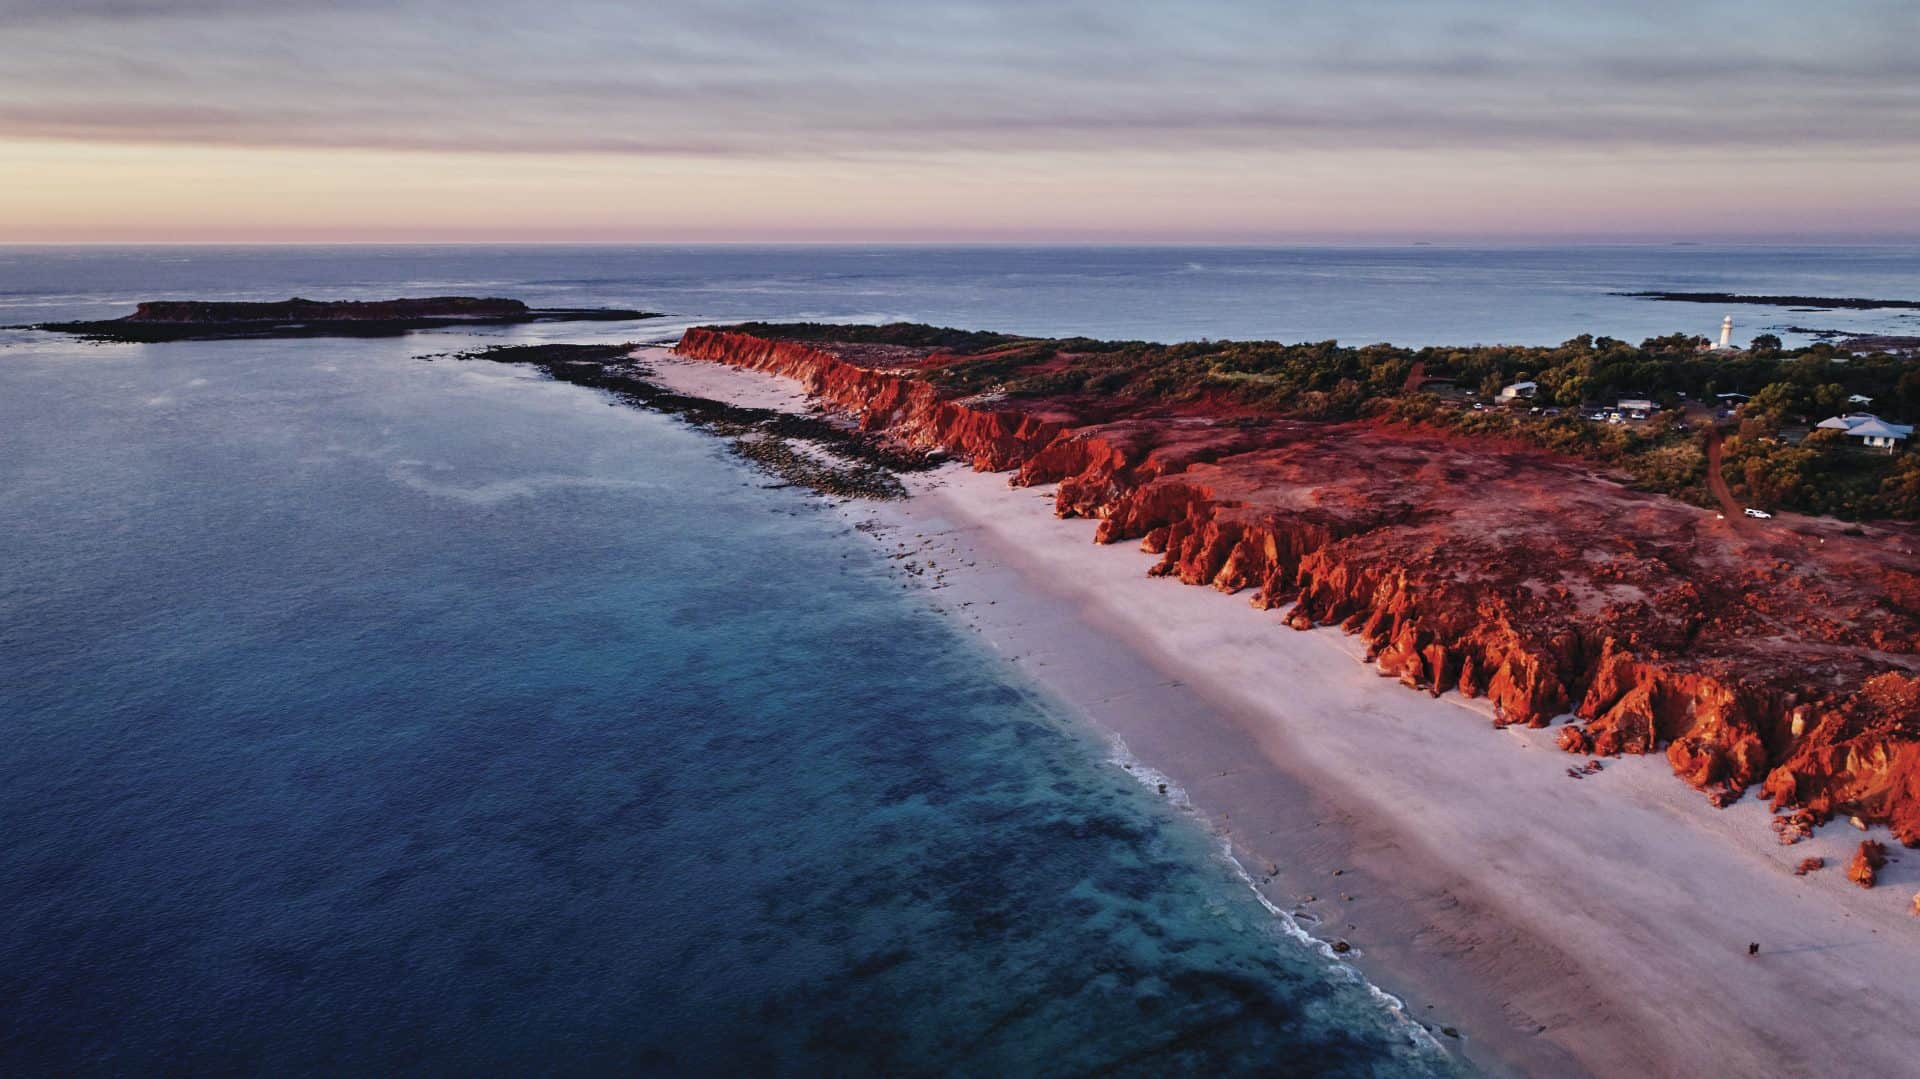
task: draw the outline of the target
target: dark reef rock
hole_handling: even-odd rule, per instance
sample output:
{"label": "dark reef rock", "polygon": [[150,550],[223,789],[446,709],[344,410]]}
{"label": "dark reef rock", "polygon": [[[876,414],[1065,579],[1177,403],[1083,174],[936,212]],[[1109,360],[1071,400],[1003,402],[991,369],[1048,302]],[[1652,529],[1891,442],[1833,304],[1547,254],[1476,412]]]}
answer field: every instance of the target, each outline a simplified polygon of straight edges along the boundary
{"label": "dark reef rock", "polygon": [[[939,455],[893,446],[878,438],[822,418],[744,406],[678,393],[648,381],[648,369],[630,358],[634,345],[543,344],[496,346],[459,354],[453,358],[533,366],[557,380],[606,391],[623,403],[678,417],[705,432],[732,438],[731,450],[786,483],[838,497],[885,500],[904,497],[907,492],[895,474],[925,470],[940,463]],[[793,440],[824,450],[825,456],[795,449]]]}
{"label": "dark reef rock", "polygon": [[1920,300],[1895,300],[1848,297],[1824,297],[1706,292],[1634,291],[1615,294],[1623,296],[1673,302],[1776,306],[1827,310],[1840,309],[1858,310],[1881,309],[1920,309]]}

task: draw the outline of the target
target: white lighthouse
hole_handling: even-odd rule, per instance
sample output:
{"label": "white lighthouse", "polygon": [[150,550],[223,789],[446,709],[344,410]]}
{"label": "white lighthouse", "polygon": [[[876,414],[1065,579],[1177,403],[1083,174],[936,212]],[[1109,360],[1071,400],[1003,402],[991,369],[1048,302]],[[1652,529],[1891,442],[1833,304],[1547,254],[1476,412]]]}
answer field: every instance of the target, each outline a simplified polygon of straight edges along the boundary
{"label": "white lighthouse", "polygon": [[1721,328],[1719,342],[1717,348],[1724,351],[1732,349],[1731,340],[1731,335],[1733,327],[1733,318],[1729,313],[1724,319]]}

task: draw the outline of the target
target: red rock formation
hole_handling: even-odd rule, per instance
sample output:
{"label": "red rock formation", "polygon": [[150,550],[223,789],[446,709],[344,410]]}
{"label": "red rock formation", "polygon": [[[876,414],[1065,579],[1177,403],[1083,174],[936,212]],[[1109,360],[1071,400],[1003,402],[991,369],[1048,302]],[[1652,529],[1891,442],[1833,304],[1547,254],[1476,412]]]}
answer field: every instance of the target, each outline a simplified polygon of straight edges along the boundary
{"label": "red rock formation", "polygon": [[1848,866],[1847,878],[1866,890],[1874,887],[1877,877],[1877,871],[1887,863],[1887,852],[1885,846],[1877,841],[1869,840],[1861,842],[1859,850]]}
{"label": "red rock formation", "polygon": [[1804,824],[1842,813],[1889,825],[1908,846],[1920,843],[1920,574],[1900,543],[1848,535],[1822,521],[1748,530],[1671,499],[1635,492],[1575,461],[1423,431],[1358,422],[1306,422],[1197,401],[1148,405],[1082,396],[1010,399],[945,393],[939,375],[958,364],[1019,362],[1017,346],[986,354],[900,346],[784,340],[696,328],[679,344],[681,354],[796,377],[828,407],[856,417],[863,428],[963,458],[980,470],[1013,471],[1014,484],[1058,483],[1057,513],[1099,519],[1096,542],[1136,541],[1160,558],[1149,572],[1230,593],[1246,591],[1258,609],[1286,608],[1285,621],[1298,629],[1330,624],[1359,635],[1382,672],[1435,695],[1452,690],[1491,701],[1497,722],[1546,726],[1567,715],[1558,744],[1580,754],[1665,753],[1676,774],[1723,805],[1757,783],[1778,810],[1797,809]]}
{"label": "red rock formation", "polygon": [[940,450],[964,458],[980,470],[999,471],[1014,468],[1052,442],[1066,428],[1070,415],[1048,416],[1038,409],[1017,410],[945,400],[929,382],[911,376],[939,365],[939,357],[886,346],[861,346],[858,361],[818,346],[700,328],[688,330],[677,349],[683,354],[795,378],[829,407],[857,417],[865,430],[887,432],[915,448]]}

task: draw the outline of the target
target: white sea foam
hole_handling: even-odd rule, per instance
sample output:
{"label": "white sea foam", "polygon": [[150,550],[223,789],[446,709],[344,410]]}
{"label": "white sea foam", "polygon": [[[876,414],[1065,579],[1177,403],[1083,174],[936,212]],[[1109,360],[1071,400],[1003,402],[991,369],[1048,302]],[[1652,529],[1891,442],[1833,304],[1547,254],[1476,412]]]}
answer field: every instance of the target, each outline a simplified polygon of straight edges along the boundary
{"label": "white sea foam", "polygon": [[467,485],[438,481],[421,474],[419,462],[396,462],[388,471],[389,476],[401,485],[434,497],[445,498],[477,506],[493,506],[517,499],[537,497],[551,492],[567,490],[635,490],[656,489],[663,486],[657,482],[559,474],[538,474]]}
{"label": "white sea foam", "polygon": [[[1448,1050],[1408,1009],[1404,1001],[1370,981],[1327,942],[1308,931],[1294,914],[1273,903],[1260,888],[1257,879],[1235,855],[1230,840],[1207,823],[1217,842],[1217,854],[1286,934],[1324,959],[1332,976],[1362,987],[1388,1014],[1393,1025],[1416,1049],[1446,1055]],[[1134,755],[1118,735],[1107,733],[1110,749],[1108,760],[1150,790],[1165,797],[1175,808],[1191,813],[1196,811],[1185,789]],[[1358,948],[1346,954],[1360,955]]]}

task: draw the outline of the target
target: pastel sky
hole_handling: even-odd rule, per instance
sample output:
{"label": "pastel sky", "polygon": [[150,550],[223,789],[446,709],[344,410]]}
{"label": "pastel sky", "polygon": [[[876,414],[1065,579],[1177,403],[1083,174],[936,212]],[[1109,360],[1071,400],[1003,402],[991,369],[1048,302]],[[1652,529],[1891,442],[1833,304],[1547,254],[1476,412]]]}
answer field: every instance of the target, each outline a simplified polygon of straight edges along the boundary
{"label": "pastel sky", "polygon": [[1920,238],[1920,3],[1910,0],[1583,3],[1137,0],[681,0],[675,3],[537,0],[0,0],[0,241],[229,240],[796,240],[1247,241],[1488,238]]}

